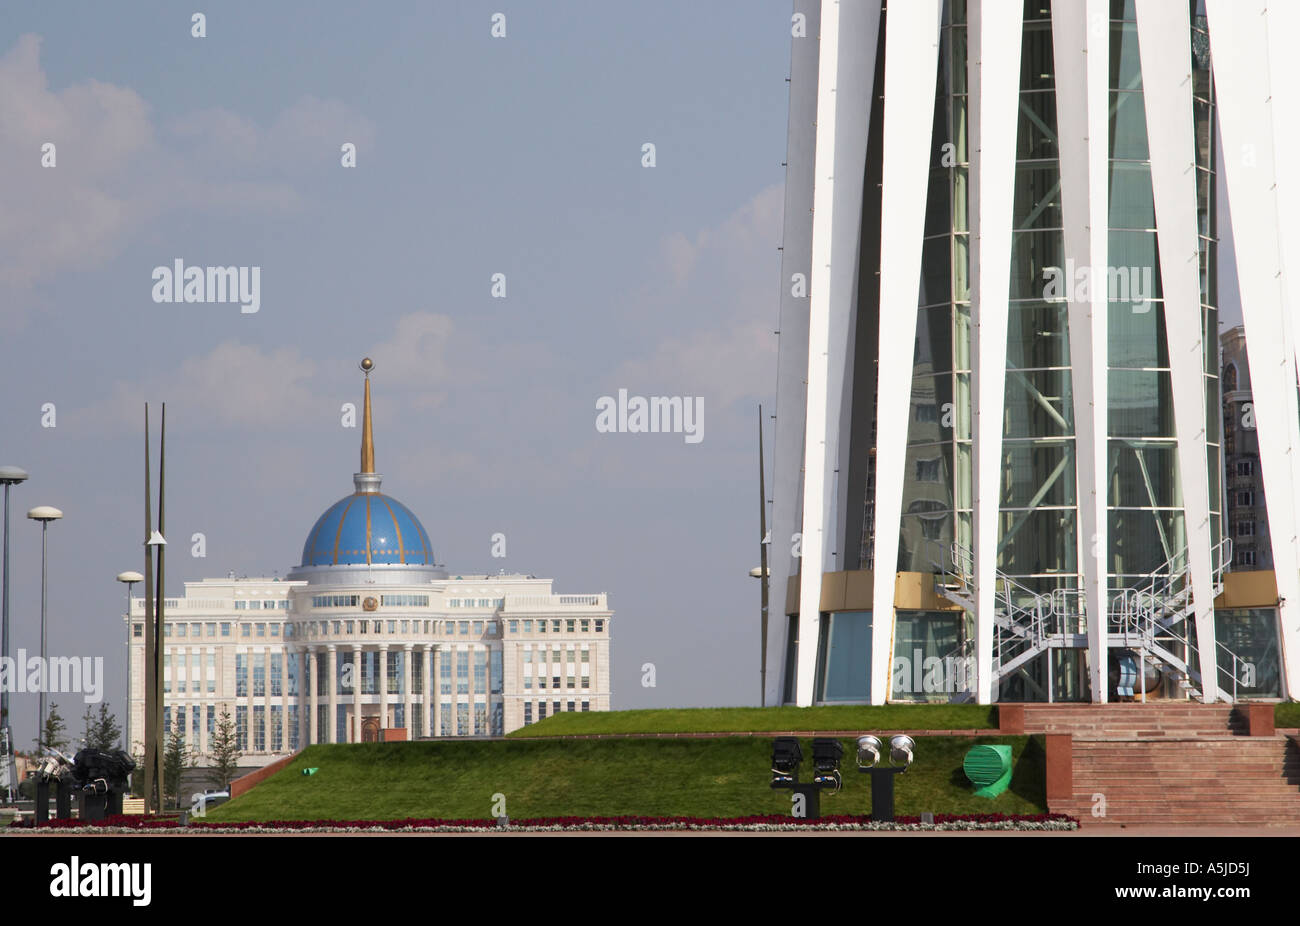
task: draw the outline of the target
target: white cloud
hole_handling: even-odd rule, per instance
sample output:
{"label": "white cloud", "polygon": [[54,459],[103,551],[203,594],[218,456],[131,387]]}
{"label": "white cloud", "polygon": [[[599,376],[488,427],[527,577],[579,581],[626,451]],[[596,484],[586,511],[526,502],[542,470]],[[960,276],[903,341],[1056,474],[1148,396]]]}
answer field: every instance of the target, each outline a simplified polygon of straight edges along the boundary
{"label": "white cloud", "polygon": [[[228,215],[278,214],[302,208],[306,200],[295,185],[310,165],[338,164],[341,141],[353,141],[372,151],[376,132],[368,120],[342,102],[306,97],[284,110],[265,129],[235,113],[223,110],[202,111],[177,118],[165,133],[156,132],[148,103],[133,90],[90,79],[59,90],[51,90],[40,62],[41,38],[28,34],[0,56],[0,206],[0,285],[18,292],[70,270],[82,271],[102,264],[124,250],[140,228],[176,211],[191,210]],[[0,322],[18,318],[21,307],[17,299],[0,299]],[[57,167],[41,167],[41,148],[47,141],[56,144]]]}
{"label": "white cloud", "polygon": [[445,382],[448,376],[446,349],[455,328],[453,320],[445,315],[429,312],[418,312],[402,316],[397,320],[392,338],[373,347],[371,355],[385,378],[395,383],[400,382],[409,387],[420,390]]}
{"label": "white cloud", "polygon": [[190,357],[172,370],[128,383],[118,382],[107,397],[69,415],[74,428],[100,432],[142,427],[142,410],[146,401],[153,403],[167,402],[171,409],[174,425],[184,429],[220,430],[225,429],[291,429],[308,420],[340,416],[332,400],[323,399],[308,385],[316,366],[292,347],[269,350],[231,340],[217,345],[206,354]]}
{"label": "white cloud", "polygon": [[[120,177],[133,158],[153,143],[146,102],[132,91],[92,80],[58,92],[51,91],[39,64],[40,38],[25,34],[0,62],[0,175],[0,285],[25,286],[68,266],[83,267],[114,254],[133,217]],[[42,145],[54,143],[58,167],[42,168]]]}
{"label": "white cloud", "polygon": [[[679,232],[665,239],[661,258],[666,277],[672,280],[672,292],[649,292],[642,314],[652,331],[664,331],[644,355],[626,360],[611,377],[614,384],[647,393],[703,395],[707,406],[720,411],[743,397],[767,395],[772,389],[777,344],[771,323],[776,314],[779,258],[775,246],[779,240],[783,203],[783,188],[775,186],[762,190],[721,222],[689,236]],[[647,306],[666,304],[670,301],[695,309],[662,330],[654,322],[657,316]],[[679,321],[685,316],[697,323],[685,328]]]}
{"label": "white cloud", "polygon": [[343,142],[357,144],[359,161],[375,152],[376,131],[373,124],[356,110],[338,100],[324,100],[308,94],[284,110],[265,129],[238,113],[219,108],[196,111],[174,120],[168,127],[168,135],[184,146],[187,163],[274,171],[287,168],[297,174],[310,167],[339,167]]}

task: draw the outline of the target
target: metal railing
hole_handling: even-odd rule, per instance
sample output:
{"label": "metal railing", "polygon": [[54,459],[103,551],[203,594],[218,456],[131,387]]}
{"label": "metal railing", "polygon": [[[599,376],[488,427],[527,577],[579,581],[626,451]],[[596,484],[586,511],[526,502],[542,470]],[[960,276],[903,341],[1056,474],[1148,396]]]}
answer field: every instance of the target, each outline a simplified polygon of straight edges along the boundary
{"label": "metal railing", "polygon": [[[1190,567],[1186,547],[1144,576],[1137,587],[1110,590],[1105,615],[1110,632],[1109,645],[1140,650],[1143,661],[1149,654],[1204,689],[1199,671],[1199,651],[1191,633],[1179,632],[1178,627],[1194,610]],[[1075,588],[1059,588],[1043,595],[995,569],[993,664],[994,680],[1000,679],[1065,637],[1086,636],[1088,623],[1085,591]],[[971,609],[977,599],[973,551],[953,541],[944,552],[936,543],[931,557],[940,577],[940,594]],[[1220,697],[1235,699],[1247,679],[1247,662],[1222,643],[1215,641],[1217,662],[1231,678],[1231,692],[1212,680]],[[1222,592],[1223,577],[1231,563],[1232,539],[1226,538],[1211,548],[1212,592],[1216,595]],[[967,639],[959,650],[963,658],[973,654],[975,641]],[[1186,659],[1173,651],[1182,650]]]}

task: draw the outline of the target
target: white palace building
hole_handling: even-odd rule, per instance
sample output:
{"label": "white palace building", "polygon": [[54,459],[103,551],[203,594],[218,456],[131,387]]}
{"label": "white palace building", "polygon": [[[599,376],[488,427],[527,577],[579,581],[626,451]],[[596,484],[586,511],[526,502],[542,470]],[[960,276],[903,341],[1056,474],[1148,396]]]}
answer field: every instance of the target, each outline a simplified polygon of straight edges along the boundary
{"label": "white palace building", "polygon": [[[233,719],[244,760],[271,760],[310,744],[443,737],[498,736],[559,712],[609,710],[611,616],[605,594],[557,595],[550,580],[517,574],[452,575],[436,561],[427,532],[411,510],[380,491],[381,476],[375,472],[369,377],[373,364],[367,360],[360,472],[353,477],[355,491],[329,507],[308,532],[300,564],[284,578],[227,578],[185,582],[185,596],[165,600],[164,735],[177,723],[202,764],[223,711]],[[130,601],[130,751],[141,753],[144,724],[144,599]]]}

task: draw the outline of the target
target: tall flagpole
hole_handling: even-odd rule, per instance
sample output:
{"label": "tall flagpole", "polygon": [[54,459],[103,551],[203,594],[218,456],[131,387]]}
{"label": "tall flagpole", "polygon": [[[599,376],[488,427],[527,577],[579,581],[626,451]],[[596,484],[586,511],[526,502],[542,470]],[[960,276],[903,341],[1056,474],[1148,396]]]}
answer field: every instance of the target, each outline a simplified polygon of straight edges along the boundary
{"label": "tall flagpole", "polygon": [[164,669],[165,565],[165,453],[166,403],[163,401],[161,414],[159,464],[158,524],[157,529],[164,542],[157,545],[157,566],[155,602],[157,613],[154,626],[155,640],[155,767],[154,772],[157,783],[159,808],[163,809],[165,798],[163,731],[164,699]]}
{"label": "tall flagpole", "polygon": [[149,542],[152,536],[151,467],[149,444],[149,408],[145,403],[145,567],[144,571],[145,607],[145,671],[143,723],[144,754],[143,760],[145,812],[156,812],[161,809],[155,797],[155,771],[157,764],[157,729],[156,722],[157,681],[156,639],[154,629],[153,547]]}
{"label": "tall flagpole", "polygon": [[762,408],[760,403],[759,410],[759,472],[760,494],[760,570],[761,592],[761,665],[760,669],[761,689],[761,706],[766,707],[766,678],[769,614],[768,544],[767,539],[766,508],[763,441],[763,431]]}

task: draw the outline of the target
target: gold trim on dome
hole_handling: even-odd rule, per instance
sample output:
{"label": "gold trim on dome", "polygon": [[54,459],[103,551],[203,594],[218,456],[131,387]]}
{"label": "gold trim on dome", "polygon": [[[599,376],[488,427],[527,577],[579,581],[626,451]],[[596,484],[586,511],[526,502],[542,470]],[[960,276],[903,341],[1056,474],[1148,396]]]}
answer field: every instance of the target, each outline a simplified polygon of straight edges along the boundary
{"label": "gold trim on dome", "polygon": [[339,523],[333,548],[332,560],[331,565],[337,565],[339,552],[338,547],[341,537],[342,530],[345,523],[348,511],[352,503],[356,499],[353,495],[348,501],[340,517]]}
{"label": "gold trim on dome", "polygon": [[[389,512],[396,533],[399,552],[399,562],[403,564],[406,562],[401,529],[395,514],[387,498],[380,496]],[[387,555],[394,551],[385,551]]]}

